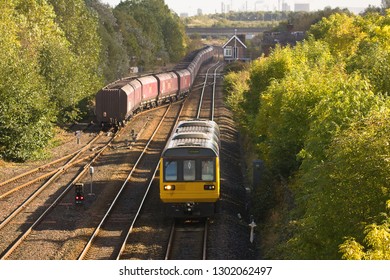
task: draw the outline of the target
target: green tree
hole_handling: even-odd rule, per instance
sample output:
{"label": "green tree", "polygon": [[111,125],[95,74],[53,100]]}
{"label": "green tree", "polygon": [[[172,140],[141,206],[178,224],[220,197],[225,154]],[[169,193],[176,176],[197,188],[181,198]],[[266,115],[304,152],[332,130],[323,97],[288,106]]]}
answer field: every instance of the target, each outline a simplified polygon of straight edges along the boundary
{"label": "green tree", "polygon": [[162,60],[163,62],[176,61],[185,53],[187,43],[184,27],[177,16],[173,14],[165,4],[163,0],[134,0],[122,2],[114,9],[114,13],[117,19],[124,39],[124,43],[127,48],[128,57],[137,59],[138,65],[145,66],[150,66],[158,60]]}
{"label": "green tree", "polygon": [[353,238],[348,238],[344,243],[340,245],[340,253],[342,253],[342,258],[350,260],[390,260],[390,219],[388,218],[380,224],[376,224],[376,223],[366,226],[364,233],[366,235],[363,241],[366,246],[366,248],[358,242]]}
{"label": "green tree", "polygon": [[[248,92],[249,88],[248,82],[249,80],[249,71],[245,70],[239,71],[232,71],[224,76],[224,87],[225,97],[227,104],[231,107],[235,114],[235,116],[239,122],[242,122],[246,113],[244,109],[241,105],[244,101],[244,95]],[[232,64],[226,67],[232,67]]]}
{"label": "green tree", "polygon": [[174,62],[178,62],[185,54],[188,39],[186,36],[184,25],[181,23],[180,19],[177,15],[167,11],[166,12],[165,20],[162,26],[162,30],[163,34],[164,42],[167,52],[168,52],[170,61]]}
{"label": "green tree", "polygon": [[[255,126],[256,140],[261,158],[265,159],[270,169],[277,175],[282,175],[287,177],[299,168],[301,160],[297,159],[297,155],[302,149],[309,130],[312,119],[311,112],[322,98],[331,94],[338,85],[333,82],[344,75],[341,67],[336,65],[326,45],[312,41],[305,44],[300,44],[293,50],[283,49],[277,56],[274,52],[270,60],[274,60],[273,56],[276,55],[274,67],[268,73],[276,73],[268,86],[264,84],[268,79],[263,76],[263,82],[260,81],[260,76],[255,78],[257,83],[264,88],[259,98],[258,113],[255,120]],[[254,85],[254,75],[250,84]],[[247,112],[252,109],[248,106]]]}
{"label": "green tree", "polygon": [[348,60],[347,66],[348,72],[359,72],[368,79],[372,85],[375,92],[388,95],[390,92],[390,82],[388,78],[390,71],[389,63],[390,61],[390,30],[389,26],[390,20],[390,11],[384,15],[380,15],[379,13],[373,13],[369,14],[364,17],[360,17],[356,23],[365,35],[359,45],[359,47],[355,54]]}
{"label": "green tree", "polygon": [[141,28],[131,14],[127,13],[125,9],[121,6],[117,6],[114,10],[114,14],[117,20],[119,28],[123,38],[123,44],[126,50],[126,54],[127,58],[130,62],[130,64],[134,62],[140,65],[144,66],[145,63],[141,62],[141,56],[146,56],[141,53],[144,53],[151,56],[151,50],[150,45],[147,44],[147,39],[145,38]]}
{"label": "green tree", "polygon": [[[52,129],[55,118],[48,99],[48,92],[43,79],[38,73],[39,66],[37,60],[38,49],[47,34],[57,33],[57,28],[49,22],[53,15],[49,6],[45,5],[38,5],[33,1],[14,1],[8,0],[0,6],[0,70],[2,74],[0,78],[0,121],[0,157],[18,161],[22,161],[38,156],[41,150],[48,142],[52,136]],[[24,14],[28,9],[28,15]]]}
{"label": "green tree", "polygon": [[67,39],[70,43],[70,49],[79,59],[82,64],[90,71],[96,71],[98,65],[100,53],[100,40],[99,35],[97,32],[98,24],[97,15],[92,10],[87,7],[84,0],[74,0],[70,1],[64,0],[47,0],[53,7],[56,14],[55,20],[56,22],[64,32]]}
{"label": "green tree", "polygon": [[[372,185],[368,178],[364,180],[361,173],[364,165],[363,159],[372,155],[371,151],[357,147],[347,147],[341,144],[345,138],[361,119],[365,119],[370,112],[379,110],[382,104],[381,100],[368,89],[364,80],[352,76],[346,81],[338,84],[339,89],[319,102],[312,112],[312,121],[304,145],[305,156],[298,175],[295,179],[294,192],[299,205],[296,210],[301,212],[302,218],[297,220],[299,227],[288,246],[292,258],[317,259],[339,258],[338,246],[346,235],[358,232],[362,229],[360,223],[367,221],[375,212],[370,209],[380,194],[380,188],[371,188]],[[349,139],[351,145],[356,144],[358,140]]]}
{"label": "green tree", "polygon": [[274,258],[299,259],[338,259],[342,257],[350,259],[388,259],[388,220],[383,221],[382,208],[389,199],[389,136],[388,66],[390,42],[388,14],[368,13],[364,16],[354,16],[346,14],[336,14],[324,19],[311,28],[308,39],[294,48],[276,48],[268,58],[262,58],[251,65],[249,89],[235,92],[231,89],[236,83],[237,76],[228,77],[227,88],[242,99],[233,104],[257,147],[257,155],[265,160],[278,185],[281,177],[294,193],[294,210],[285,217],[287,222],[282,226],[284,239],[270,256]]}
{"label": "green tree", "polygon": [[88,102],[102,85],[102,79],[99,70],[101,42],[97,31],[98,23],[96,15],[85,5],[84,0],[64,1],[66,0],[47,0],[53,7],[56,14],[55,21],[64,33],[65,37],[68,44],[66,48],[64,43],[56,45],[55,43],[48,41],[42,53],[41,59],[42,67],[42,73],[47,80],[51,93],[51,100],[57,105],[59,121],[65,122],[77,120],[84,116],[87,111]]}
{"label": "green tree", "polygon": [[124,44],[124,40],[122,34],[119,30],[118,22],[113,13],[113,9],[107,5],[102,4],[99,0],[87,0],[86,4],[97,13],[99,21],[99,26],[98,31],[101,41],[100,60],[100,64],[99,68],[102,72],[106,83],[108,83],[128,75],[129,64],[130,60],[127,54],[126,46]]}
{"label": "green tree", "polygon": [[389,174],[389,163],[387,158],[389,154],[388,135],[389,110],[383,107],[379,109],[374,109],[371,114],[362,120],[354,122],[350,127],[335,138],[327,152],[328,160],[318,165],[311,173],[311,185],[315,187],[316,192],[312,192],[305,217],[300,223],[302,228],[298,236],[295,236],[296,244],[306,244],[307,251],[304,253],[316,252],[316,258],[339,258],[338,246],[342,243],[345,236],[353,236],[360,242],[364,240],[363,231],[366,225],[381,221],[381,213],[389,192],[387,181]]}
{"label": "green tree", "polygon": [[319,22],[311,27],[309,33],[314,36],[315,40],[321,40],[327,43],[330,47],[331,51],[335,56],[339,56],[348,57],[355,53],[359,45],[360,41],[364,38],[365,34],[364,33],[356,22],[356,17],[350,15],[344,14],[332,14],[329,18],[324,18]]}
{"label": "green tree", "polygon": [[255,125],[255,120],[258,113],[262,96],[269,85],[274,81],[281,79],[290,73],[292,66],[291,48],[286,48],[282,49],[278,45],[270,57],[262,57],[258,60],[254,61],[249,71],[250,78],[249,81],[249,90],[245,92],[244,99],[240,104],[246,113],[243,117],[242,124],[249,133],[253,133],[252,137],[256,137],[256,131],[252,129]]}

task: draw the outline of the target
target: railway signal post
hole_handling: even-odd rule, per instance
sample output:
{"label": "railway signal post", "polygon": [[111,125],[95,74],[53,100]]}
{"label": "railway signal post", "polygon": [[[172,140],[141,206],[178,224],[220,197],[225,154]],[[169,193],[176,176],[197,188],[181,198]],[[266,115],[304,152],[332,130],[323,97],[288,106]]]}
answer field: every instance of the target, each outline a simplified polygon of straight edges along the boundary
{"label": "railway signal post", "polygon": [[90,182],[90,193],[88,195],[92,196],[96,195],[93,192],[93,181],[94,167],[90,166],[89,171],[91,179]]}
{"label": "railway signal post", "polygon": [[252,216],[252,220],[250,224],[249,225],[250,229],[251,227],[250,236],[250,242],[253,243],[254,239],[254,228],[257,226],[255,222],[254,221],[253,217]]}
{"label": "railway signal post", "polygon": [[76,205],[83,204],[84,202],[84,184],[82,183],[77,183],[73,186],[75,186],[75,203]]}
{"label": "railway signal post", "polygon": [[82,131],[78,130],[75,132],[76,140],[77,138],[77,143],[78,145],[81,144],[81,132]]}

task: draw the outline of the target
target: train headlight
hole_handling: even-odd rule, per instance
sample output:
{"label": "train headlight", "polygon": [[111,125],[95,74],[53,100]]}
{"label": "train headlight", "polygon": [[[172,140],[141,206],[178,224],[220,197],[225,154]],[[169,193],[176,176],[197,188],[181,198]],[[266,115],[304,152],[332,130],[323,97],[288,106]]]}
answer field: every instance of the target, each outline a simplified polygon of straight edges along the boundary
{"label": "train headlight", "polygon": [[215,185],[204,185],[204,190],[215,190]]}
{"label": "train headlight", "polygon": [[168,191],[173,190],[175,190],[175,185],[164,185],[164,190]]}

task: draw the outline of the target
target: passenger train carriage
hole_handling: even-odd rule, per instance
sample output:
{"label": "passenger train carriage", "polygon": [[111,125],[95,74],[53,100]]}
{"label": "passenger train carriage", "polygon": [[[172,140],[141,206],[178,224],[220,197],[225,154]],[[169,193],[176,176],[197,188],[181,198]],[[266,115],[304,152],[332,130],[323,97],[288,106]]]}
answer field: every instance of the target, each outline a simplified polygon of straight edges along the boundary
{"label": "passenger train carriage", "polygon": [[190,216],[203,217],[213,215],[215,210],[215,203],[219,200],[220,194],[220,179],[219,156],[220,147],[219,132],[219,126],[213,121],[195,119],[197,120],[182,121],[178,123],[169,139],[161,157],[160,166],[160,198],[166,205],[166,211],[167,215],[177,217],[186,217]]}

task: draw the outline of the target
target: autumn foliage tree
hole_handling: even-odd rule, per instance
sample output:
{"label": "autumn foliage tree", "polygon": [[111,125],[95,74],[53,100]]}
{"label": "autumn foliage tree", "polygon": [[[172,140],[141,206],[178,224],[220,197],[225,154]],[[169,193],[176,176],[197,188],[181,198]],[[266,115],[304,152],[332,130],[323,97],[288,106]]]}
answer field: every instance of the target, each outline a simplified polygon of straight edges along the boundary
{"label": "autumn foliage tree", "polygon": [[18,161],[22,161],[34,155],[47,144],[52,135],[52,130],[55,114],[50,105],[49,92],[46,86],[44,77],[39,74],[39,57],[46,38],[61,36],[52,19],[54,15],[48,5],[40,5],[32,1],[17,1],[7,0],[0,5],[0,73],[0,82],[0,156],[7,158],[12,158]]}
{"label": "autumn foliage tree", "polygon": [[159,57],[166,63],[179,60],[186,51],[186,39],[183,26],[176,15],[171,12],[162,0],[126,1],[114,9],[96,0],[3,0],[0,5],[0,97],[0,159],[23,161],[40,156],[54,134],[53,129],[58,124],[65,124],[77,121],[91,113],[92,100],[96,93],[104,84],[128,75],[131,63],[153,66]]}
{"label": "autumn foliage tree", "polygon": [[[389,63],[390,47],[388,32],[389,14],[369,13],[362,16],[341,13],[331,15],[314,25],[310,30],[306,41],[294,47],[276,47],[269,57],[262,57],[251,65],[247,87],[241,86],[239,102],[229,102],[239,114],[239,120],[257,148],[257,155],[265,161],[274,178],[275,186],[282,180],[294,195],[294,206],[284,219],[283,236],[273,250],[264,253],[271,258],[300,259],[389,259],[388,248],[389,224],[387,215],[390,188],[388,184],[389,172],[389,104],[388,95],[390,91],[388,80],[390,73]],[[226,84],[235,83],[233,75],[227,79]]]}

